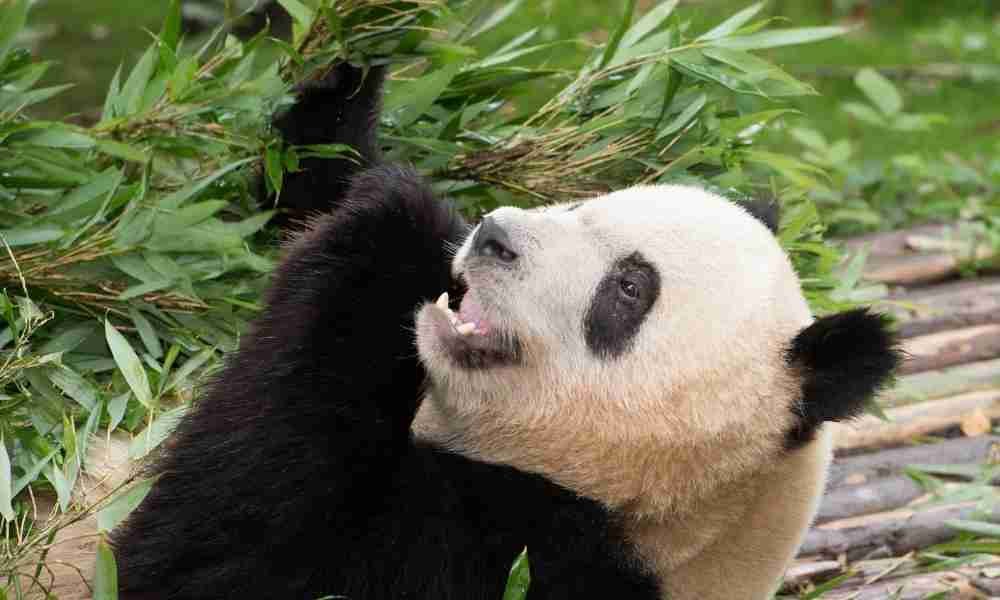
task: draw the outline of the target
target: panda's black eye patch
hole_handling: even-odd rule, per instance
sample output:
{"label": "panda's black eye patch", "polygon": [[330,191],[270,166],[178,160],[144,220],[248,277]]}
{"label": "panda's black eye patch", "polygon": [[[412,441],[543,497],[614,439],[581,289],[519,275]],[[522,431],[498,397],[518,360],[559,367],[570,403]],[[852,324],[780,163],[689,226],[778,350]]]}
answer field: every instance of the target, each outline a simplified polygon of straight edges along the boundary
{"label": "panda's black eye patch", "polygon": [[629,349],[647,314],[657,299],[660,291],[660,278],[655,268],[638,251],[616,261],[599,283],[584,318],[583,327],[586,343],[591,352],[602,358],[614,358],[622,355]]}

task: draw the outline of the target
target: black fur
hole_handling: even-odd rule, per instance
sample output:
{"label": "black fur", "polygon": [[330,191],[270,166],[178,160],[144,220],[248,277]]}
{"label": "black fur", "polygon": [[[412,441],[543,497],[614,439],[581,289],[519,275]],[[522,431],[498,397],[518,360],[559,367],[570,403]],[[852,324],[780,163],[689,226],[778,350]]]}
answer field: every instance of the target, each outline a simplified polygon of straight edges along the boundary
{"label": "black fur", "polygon": [[866,401],[891,381],[894,372],[903,359],[895,337],[890,330],[888,318],[861,308],[818,319],[794,338],[787,354],[787,360],[803,377],[801,402],[793,408],[798,422],[787,434],[786,445],[789,449],[795,449],[812,440],[819,425],[826,421],[837,421],[854,417],[861,412]]}
{"label": "black fur", "polygon": [[[285,226],[299,224],[317,213],[334,209],[338,201],[344,198],[353,175],[380,161],[380,153],[376,136],[382,86],[385,75],[384,67],[374,66],[367,70],[342,62],[333,67],[323,78],[303,85],[297,90],[297,103],[289,110],[275,119],[273,124],[288,145],[345,144],[356,150],[359,156],[332,159],[306,158],[301,160],[299,171],[285,174],[282,192],[277,204],[279,211],[273,222]],[[273,208],[275,199],[261,194],[265,208]],[[264,183],[262,178],[260,184],[262,193]]]}
{"label": "black fur", "polygon": [[763,198],[761,199],[753,199],[745,201],[740,204],[747,212],[762,223],[773,233],[778,233],[781,216],[780,204],[773,198]]}
{"label": "black fur", "polygon": [[[495,600],[501,597],[510,564],[526,545],[531,563],[531,599],[659,598],[657,581],[641,569],[618,521],[601,506],[535,475],[467,459],[413,439],[410,429],[427,377],[417,357],[413,339],[414,309],[451,285],[447,244],[458,244],[468,228],[412,171],[381,165],[357,175],[336,212],[318,218],[291,246],[274,276],[265,309],[226,366],[179,425],[149,474],[159,477],[146,499],[110,537],[119,566],[119,586],[123,600],[254,599],[284,598],[310,600],[329,595],[357,600],[380,599]],[[292,199],[308,204],[323,188],[300,187]],[[308,94],[304,119],[323,113]],[[315,185],[339,180],[337,173],[313,174]]]}
{"label": "black fur", "polygon": [[[636,252],[617,261],[599,284],[584,317],[583,328],[586,342],[590,351],[603,358],[614,358],[620,356],[629,349],[647,314],[659,296],[660,288],[660,277],[654,266],[643,258],[640,253]],[[629,298],[622,290],[622,284],[633,284],[639,295],[635,298]]]}

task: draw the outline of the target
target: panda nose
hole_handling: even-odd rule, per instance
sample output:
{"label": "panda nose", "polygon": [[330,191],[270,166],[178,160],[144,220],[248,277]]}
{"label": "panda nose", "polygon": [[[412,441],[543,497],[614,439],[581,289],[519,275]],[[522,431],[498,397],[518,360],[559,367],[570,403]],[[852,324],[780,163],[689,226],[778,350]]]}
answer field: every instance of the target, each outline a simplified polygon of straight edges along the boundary
{"label": "panda nose", "polygon": [[511,249],[512,245],[507,233],[494,218],[487,216],[481,222],[474,236],[472,243],[472,252],[475,256],[495,258],[505,262],[512,262],[519,256]]}

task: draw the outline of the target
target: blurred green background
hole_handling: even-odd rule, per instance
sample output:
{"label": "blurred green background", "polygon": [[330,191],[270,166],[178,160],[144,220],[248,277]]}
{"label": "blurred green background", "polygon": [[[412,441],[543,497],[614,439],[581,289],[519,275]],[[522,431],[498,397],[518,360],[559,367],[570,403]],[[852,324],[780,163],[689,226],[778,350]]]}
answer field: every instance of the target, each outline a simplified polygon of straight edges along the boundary
{"label": "blurred green background", "polygon": [[[812,126],[833,139],[846,136],[863,142],[867,153],[886,155],[941,148],[969,157],[985,152],[996,153],[996,140],[1000,135],[1000,3],[993,0],[906,1],[874,0],[771,0],[764,13],[787,19],[790,27],[847,23],[856,27],[853,33],[841,39],[771,51],[771,59],[793,74],[810,81],[822,95],[790,102],[813,118]],[[30,41],[41,57],[59,62],[48,76],[51,83],[75,82],[76,87],[42,108],[46,116],[57,118],[72,114],[86,114],[101,104],[107,85],[119,63],[130,64],[147,44],[165,15],[167,0],[38,0],[31,15]],[[584,44],[559,46],[548,59],[553,66],[570,67],[586,57],[585,42],[605,39],[608,23],[615,23],[624,3],[610,0],[537,0],[523,3],[513,16],[482,42],[485,47],[498,47],[519,33],[538,27],[541,40],[580,39]],[[886,132],[865,127],[837,108],[841,101],[859,96],[851,78],[862,66],[873,66],[902,83],[907,112],[943,113],[949,121],[926,132]],[[751,3],[747,0],[682,0],[681,8],[699,30]],[[184,7],[193,24],[225,14],[224,2],[190,2]],[[239,12],[239,0],[228,5],[232,15]],[[643,9],[655,3],[639,2]],[[539,89],[539,98],[549,92]]]}

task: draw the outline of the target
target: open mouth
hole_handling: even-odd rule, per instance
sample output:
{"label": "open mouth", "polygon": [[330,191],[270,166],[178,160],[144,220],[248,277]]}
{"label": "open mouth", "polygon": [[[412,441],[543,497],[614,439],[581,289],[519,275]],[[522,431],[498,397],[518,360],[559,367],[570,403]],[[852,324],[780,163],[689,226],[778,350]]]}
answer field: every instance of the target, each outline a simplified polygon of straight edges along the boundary
{"label": "open mouth", "polygon": [[433,305],[428,307],[428,315],[443,349],[457,365],[470,369],[483,369],[497,366],[514,364],[520,361],[520,345],[515,336],[503,330],[492,322],[474,290],[464,288],[457,311],[452,309],[452,299],[448,292],[443,293]]}

